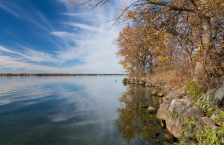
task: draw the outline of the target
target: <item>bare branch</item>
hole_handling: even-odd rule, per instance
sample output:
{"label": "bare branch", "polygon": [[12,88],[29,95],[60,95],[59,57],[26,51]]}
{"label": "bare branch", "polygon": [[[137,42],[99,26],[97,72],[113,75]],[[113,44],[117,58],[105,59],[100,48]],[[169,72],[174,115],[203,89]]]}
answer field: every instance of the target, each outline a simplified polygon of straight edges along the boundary
{"label": "bare branch", "polygon": [[177,10],[190,12],[194,12],[196,10],[188,6],[178,5],[173,5],[172,3],[168,2],[166,2],[158,0],[148,0],[146,1],[150,4],[154,4],[162,6],[168,7],[172,10]]}

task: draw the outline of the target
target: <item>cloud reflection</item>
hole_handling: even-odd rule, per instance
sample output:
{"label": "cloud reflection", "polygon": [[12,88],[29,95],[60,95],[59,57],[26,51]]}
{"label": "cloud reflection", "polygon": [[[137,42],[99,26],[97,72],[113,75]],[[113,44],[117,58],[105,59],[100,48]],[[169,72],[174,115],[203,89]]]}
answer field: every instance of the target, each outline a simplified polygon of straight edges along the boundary
{"label": "cloud reflection", "polygon": [[[81,77],[0,77],[1,84],[0,85],[0,122],[4,122],[0,126],[4,130],[8,130],[8,132],[4,134],[5,138],[9,138],[9,134],[18,134],[19,141],[23,139],[26,141],[34,136],[39,137],[38,140],[50,141],[50,136],[56,140],[69,141],[68,145],[73,143],[82,144],[91,144],[94,139],[96,144],[119,144],[124,142],[119,135],[112,121],[117,118],[116,110],[119,105],[117,98],[120,97],[125,88],[121,82],[124,76],[109,76],[105,77],[103,76],[97,77],[99,76],[87,77],[83,76]],[[17,125],[25,127],[19,129]],[[10,120],[5,122],[2,120]],[[21,132],[26,132],[23,134],[19,133]],[[2,132],[0,128],[0,135]]]}

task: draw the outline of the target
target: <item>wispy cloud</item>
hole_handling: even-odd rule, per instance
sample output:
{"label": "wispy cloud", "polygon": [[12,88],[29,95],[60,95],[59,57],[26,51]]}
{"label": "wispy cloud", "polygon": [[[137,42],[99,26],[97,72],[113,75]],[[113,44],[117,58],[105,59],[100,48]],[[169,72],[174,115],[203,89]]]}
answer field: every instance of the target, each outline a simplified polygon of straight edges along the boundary
{"label": "wispy cloud", "polygon": [[19,55],[28,60],[36,62],[56,62],[58,61],[54,58],[53,57],[52,55],[44,52],[37,51],[30,49],[26,48],[25,51],[26,49],[25,53],[16,53]]}
{"label": "wispy cloud", "polygon": [[9,56],[0,56],[0,58],[1,66],[5,68],[16,69],[23,69],[28,72],[30,71],[34,71],[49,72],[60,72],[60,69],[55,67],[46,66],[34,64],[29,62],[24,61],[22,58],[13,58]]}
{"label": "wispy cloud", "polygon": [[68,39],[66,40],[70,39],[68,40],[72,39],[71,40],[75,38],[77,35],[74,33],[62,31],[54,31],[49,33],[55,36],[59,37],[63,39]]}
{"label": "wispy cloud", "polygon": [[17,7],[16,6],[11,4],[11,3],[5,1],[1,1],[0,5],[0,9],[1,8],[13,15],[18,18],[20,19],[23,17],[20,15],[21,14],[17,12],[21,10],[17,9],[19,8]]}
{"label": "wispy cloud", "polygon": [[[61,13],[61,15],[72,16],[83,16],[83,15],[83,13]],[[85,13],[84,15],[88,15],[88,13]]]}
{"label": "wispy cloud", "polygon": [[[15,6],[4,1],[5,2],[0,4],[0,8],[5,10],[17,18],[30,22],[40,29],[44,30],[48,35],[42,37],[46,37],[46,41],[53,44],[52,51],[46,51],[51,48],[45,46],[45,48],[39,49],[35,46],[29,47],[25,47],[28,45],[15,44],[17,48],[0,46],[0,66],[5,68],[16,69],[23,69],[26,71],[58,72],[79,73],[117,73],[123,72],[123,69],[117,64],[118,60],[115,54],[117,47],[111,43],[117,37],[122,26],[120,25],[115,25],[111,29],[112,23],[104,23],[112,19],[118,9],[115,10],[110,4],[106,8],[96,9],[88,13],[83,10],[76,11],[76,9],[72,8],[67,1],[60,1],[66,8],[66,12],[64,13],[60,11],[58,13],[59,15],[63,14],[66,19],[61,20],[59,19],[57,23],[57,27],[54,27],[47,18],[46,15],[37,10],[33,10],[32,15],[19,6],[13,10]],[[82,64],[70,63],[77,60],[83,62]],[[54,66],[50,65],[42,65],[47,62],[56,64]],[[37,17],[39,19],[35,19],[33,16]]]}
{"label": "wispy cloud", "polygon": [[73,26],[73,27],[82,29],[90,31],[94,31],[100,33],[98,32],[102,32],[102,30],[96,27],[91,26],[89,25],[78,23],[63,23],[65,24]]}
{"label": "wispy cloud", "polygon": [[[19,19],[24,20],[28,22],[30,22],[34,24],[37,28],[46,30],[47,29],[49,28],[53,29],[53,27],[51,25],[46,19],[41,12],[37,11],[26,11],[25,9],[18,5],[16,5],[12,3],[4,1],[1,1],[0,5],[0,9],[1,8],[3,9],[14,16]],[[46,24],[48,26],[46,29]],[[40,20],[42,21],[37,21]]]}
{"label": "wispy cloud", "polygon": [[53,26],[51,24],[46,18],[39,10],[37,13],[44,23],[47,24],[48,27],[52,30],[54,30]]}
{"label": "wispy cloud", "polygon": [[[5,52],[17,55],[17,58],[20,58],[26,61],[41,62],[57,62],[56,59],[53,58],[51,54],[47,54],[47,53],[34,50],[27,48],[23,46],[22,45],[23,50],[20,51],[20,52],[12,50],[9,49],[2,46],[0,46],[0,52]],[[3,61],[2,63],[4,63]]]}
{"label": "wispy cloud", "polygon": [[0,46],[0,51],[11,53],[15,53],[14,52],[4,47]]}

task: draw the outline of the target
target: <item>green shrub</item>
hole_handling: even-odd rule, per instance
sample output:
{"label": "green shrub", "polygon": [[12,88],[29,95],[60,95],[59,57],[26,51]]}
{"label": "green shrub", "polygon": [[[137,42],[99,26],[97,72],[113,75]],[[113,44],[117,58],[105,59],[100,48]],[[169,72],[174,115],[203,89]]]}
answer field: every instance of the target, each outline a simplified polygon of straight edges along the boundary
{"label": "green shrub", "polygon": [[197,100],[200,96],[203,91],[204,93],[206,89],[204,85],[203,85],[198,82],[192,81],[188,81],[186,85],[186,89],[185,87],[186,94],[194,98],[192,98],[194,101],[198,101]]}
{"label": "green shrub", "polygon": [[[182,129],[182,133],[186,135],[189,135],[195,139],[196,143],[190,142],[192,143],[185,142],[182,140],[180,140],[176,143],[173,144],[178,145],[220,145],[224,144],[224,122],[221,128],[212,128],[208,126],[199,125],[201,124],[199,122],[194,120],[195,119],[184,120],[184,126],[186,126]],[[194,129],[194,131],[192,131],[192,126]],[[195,125],[197,124],[197,126],[195,129]]]}

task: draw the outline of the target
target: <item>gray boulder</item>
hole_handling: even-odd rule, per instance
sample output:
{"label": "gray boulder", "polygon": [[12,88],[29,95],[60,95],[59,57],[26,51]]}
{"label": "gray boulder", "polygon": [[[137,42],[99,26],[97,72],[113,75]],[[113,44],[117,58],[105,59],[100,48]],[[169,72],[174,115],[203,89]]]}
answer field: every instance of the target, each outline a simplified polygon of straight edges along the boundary
{"label": "gray boulder", "polygon": [[135,84],[138,84],[139,80],[138,78],[135,78],[134,81]]}
{"label": "gray boulder", "polygon": [[148,81],[146,81],[145,84],[145,86],[152,86],[150,82]]}
{"label": "gray boulder", "polygon": [[184,88],[179,88],[181,89],[178,89],[171,91],[164,97],[163,98],[163,102],[170,102],[174,99],[177,99],[182,97],[185,92]]}
{"label": "gray boulder", "polygon": [[134,84],[134,79],[130,78],[128,81],[128,83],[133,84]]}
{"label": "gray boulder", "polygon": [[224,122],[224,117],[221,112],[221,110],[217,109],[216,109],[214,113],[210,116],[211,120],[213,120],[218,126],[222,126],[222,125]]}
{"label": "gray boulder", "polygon": [[122,82],[126,83],[128,80],[127,78],[124,78]]}
{"label": "gray boulder", "polygon": [[144,85],[146,83],[144,81],[140,79],[138,82],[139,85]]}
{"label": "gray boulder", "polygon": [[160,92],[157,94],[159,97],[163,97],[164,95],[164,93],[163,92]]}
{"label": "gray boulder", "polygon": [[196,122],[197,121],[202,117],[204,116],[204,114],[203,110],[198,107],[193,103],[187,100],[181,99],[175,99],[173,100],[172,100],[168,108],[168,112],[169,111],[171,115],[167,118],[166,119],[166,125],[168,130],[177,138],[188,137],[184,135],[183,136],[182,132],[181,132],[184,126],[184,121],[182,120],[189,120],[193,118]]}
{"label": "gray boulder", "polygon": [[214,100],[215,99],[213,98],[218,99],[218,104],[221,109],[224,110],[224,85],[221,86],[216,88],[212,90],[207,93],[206,92],[206,97],[207,101],[211,101],[210,102]]}
{"label": "gray boulder", "polygon": [[163,120],[165,120],[167,119],[166,111],[166,109],[167,111],[170,104],[173,99],[177,99],[181,97],[179,96],[184,94],[184,88],[181,88],[173,91],[170,91],[164,98],[163,96],[162,102],[164,103],[160,104],[159,110],[158,108],[156,117]]}
{"label": "gray boulder", "polygon": [[151,106],[150,105],[147,109],[147,111],[151,112],[155,112],[156,110],[157,109]]}
{"label": "gray boulder", "polygon": [[163,102],[160,106],[158,110],[157,111],[156,117],[162,120],[167,120],[168,118],[167,114],[165,113],[167,110],[170,104],[169,102]]}
{"label": "gray boulder", "polygon": [[208,117],[204,116],[205,117],[201,117],[199,121],[200,121],[201,125],[206,126],[208,126],[212,128],[216,126],[216,125],[212,119]]}

